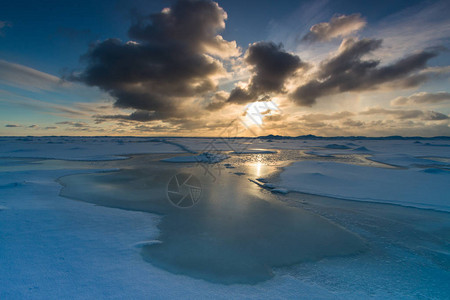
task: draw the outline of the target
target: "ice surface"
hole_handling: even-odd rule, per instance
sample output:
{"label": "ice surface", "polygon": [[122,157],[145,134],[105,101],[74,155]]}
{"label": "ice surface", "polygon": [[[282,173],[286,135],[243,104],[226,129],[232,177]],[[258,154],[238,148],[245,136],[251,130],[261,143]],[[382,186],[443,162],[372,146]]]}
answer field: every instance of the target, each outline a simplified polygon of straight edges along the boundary
{"label": "ice surface", "polygon": [[264,150],[254,149],[256,150],[252,150],[236,151],[232,152],[232,154],[273,154],[278,152],[271,150]]}
{"label": "ice surface", "polygon": [[322,151],[305,151],[306,154],[313,155],[320,157],[333,157],[333,155],[329,153]]}
{"label": "ice surface", "polygon": [[401,154],[416,157],[450,157],[450,140],[435,140],[416,143],[412,140],[359,140],[355,139],[345,140],[340,140],[338,145],[345,146],[350,149],[330,149],[326,147],[337,143],[330,140],[308,140],[296,139],[274,140],[270,142],[264,139],[230,139],[222,138],[218,139],[210,138],[150,138],[128,137],[13,137],[0,137],[0,157],[29,157],[75,159],[110,159],[116,155],[126,155],[142,153],[180,153],[211,152],[211,148],[224,151],[246,151],[255,153],[262,150],[275,152],[282,149],[287,149],[313,151],[320,151],[326,154],[332,154],[355,153],[354,149],[365,147],[376,154]]}
{"label": "ice surface", "polygon": [[[226,173],[221,175],[219,184],[215,183],[198,168],[176,169],[163,169],[159,163],[149,166],[109,173],[76,175],[60,178],[64,187],[61,192],[63,196],[106,206],[145,211],[164,215],[159,226],[161,233],[158,239],[161,243],[143,246],[143,257],[152,264],[175,273],[183,274],[213,282],[230,284],[237,283],[255,283],[272,278],[274,268],[309,261],[319,260],[325,257],[355,254],[365,250],[364,242],[360,238],[338,226],[303,210],[286,207],[277,202],[270,201],[269,195],[260,194],[251,183]],[[175,209],[168,201],[166,195],[166,187],[171,177],[178,172],[192,173],[202,180],[203,194],[202,200],[193,208],[186,210]]]}
{"label": "ice surface", "polygon": [[125,138],[103,137],[87,137],[83,138],[71,137],[29,137],[25,138],[13,137],[2,137],[0,143],[0,157],[22,157],[27,158],[31,157],[38,158],[53,158],[73,160],[104,160],[119,159],[123,156],[141,153],[182,153],[187,151],[176,145],[157,140],[146,138]]}
{"label": "ice surface", "polygon": [[[173,264],[164,266],[167,259],[157,254],[160,267],[143,261],[142,254],[153,247],[156,254],[158,247],[169,247],[162,251],[176,257],[182,256],[175,247],[192,225],[188,224],[175,238],[177,243],[165,244],[157,225],[167,226],[162,215],[113,208],[102,205],[119,207],[125,199],[128,209],[133,202],[136,210],[145,210],[148,197],[167,197],[154,188],[151,193],[139,187],[159,183],[163,189],[166,182],[160,178],[164,173],[178,168],[177,164],[157,163],[170,155],[141,156],[138,162],[133,160],[109,161],[119,156],[123,158],[140,153],[189,153],[205,151],[214,139],[202,138],[166,138],[162,139],[123,137],[74,138],[70,137],[9,138],[1,137],[0,145],[0,160],[0,299],[125,298],[210,298],[291,298],[332,299],[393,298],[399,299],[418,298],[449,299],[450,295],[448,284],[450,280],[450,213],[374,203],[382,192],[369,189],[360,201],[348,201],[305,194],[291,193],[284,195],[274,194],[253,184],[247,187],[254,197],[266,199],[268,207],[298,207],[305,222],[320,219],[358,235],[367,242],[369,250],[361,254],[347,257],[331,257],[272,269],[272,279],[252,285],[236,284],[229,286],[196,279],[182,268],[170,269]],[[343,187],[333,183],[332,175],[346,184],[370,184],[362,178],[374,176],[389,187],[389,181],[405,184],[396,186],[400,201],[394,203],[446,210],[447,205],[441,200],[450,194],[447,189],[450,157],[448,140],[419,141],[407,140],[278,140],[256,140],[215,143],[217,148],[228,152],[245,142],[245,149],[273,149],[277,154],[230,155],[229,162],[236,168],[225,172],[246,172],[246,176],[231,176],[240,182],[248,182],[247,178],[264,178],[281,189],[266,171],[269,165],[277,166],[278,160],[301,161],[280,173],[300,191],[304,178],[311,181],[305,185],[320,194],[331,192],[346,192]],[[212,207],[237,212],[229,218],[208,219],[206,215],[198,220],[212,222],[217,227],[198,226],[214,233],[198,237],[208,244],[216,232],[231,232],[238,214],[247,215],[247,211],[259,212],[238,197],[232,202],[213,203]],[[54,180],[66,175],[97,172],[101,170],[110,172],[63,177],[73,180],[65,189],[77,186],[80,195],[98,192],[95,205],[58,196],[62,186]],[[270,225],[278,222],[289,235],[290,222],[300,215],[284,220],[267,221],[261,218],[262,237],[267,233],[270,240],[279,241],[284,236],[276,237]],[[165,166],[154,171],[150,177],[133,174],[135,165],[143,167],[155,163]],[[365,157],[384,163],[399,166],[388,169],[370,167]],[[400,189],[410,195],[408,188],[427,196],[424,201],[401,194]],[[351,149],[328,149],[324,147],[334,143],[345,145]],[[301,171],[302,162],[312,163],[310,172]],[[205,249],[208,256],[220,251],[224,248]],[[306,150],[329,156],[302,155]],[[370,152],[354,151],[365,146]],[[277,200],[267,200],[266,194],[272,195]],[[106,193],[112,197],[106,200],[100,197]],[[359,192],[351,185],[349,192]],[[253,170],[243,168],[251,163]],[[240,232],[242,225],[232,230]],[[255,259],[263,258],[263,251]],[[96,189],[85,189],[94,184]],[[343,177],[349,171],[349,179]],[[161,209],[168,203],[164,200]],[[322,168],[314,164],[323,163]]]}
{"label": "ice surface", "polygon": [[391,203],[450,211],[450,171],[434,172],[425,172],[421,168],[401,169],[393,169],[360,166],[331,162],[303,161],[294,163],[281,174],[280,186],[290,190],[335,197],[365,201],[371,201]]}
{"label": "ice surface", "polygon": [[220,162],[230,157],[224,154],[217,154],[205,152],[201,154],[196,156],[178,156],[164,159],[160,160],[165,162],[182,163],[207,163],[212,164]]}

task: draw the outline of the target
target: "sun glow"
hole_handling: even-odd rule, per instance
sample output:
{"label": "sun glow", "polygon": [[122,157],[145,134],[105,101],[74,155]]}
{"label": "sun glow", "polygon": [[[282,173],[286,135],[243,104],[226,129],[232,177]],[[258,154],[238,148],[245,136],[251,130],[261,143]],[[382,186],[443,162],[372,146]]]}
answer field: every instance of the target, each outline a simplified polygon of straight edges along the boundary
{"label": "sun glow", "polygon": [[272,101],[257,101],[247,105],[244,115],[249,122],[259,126],[263,125],[264,121],[264,117],[274,115],[275,113],[279,113],[279,109],[277,105]]}

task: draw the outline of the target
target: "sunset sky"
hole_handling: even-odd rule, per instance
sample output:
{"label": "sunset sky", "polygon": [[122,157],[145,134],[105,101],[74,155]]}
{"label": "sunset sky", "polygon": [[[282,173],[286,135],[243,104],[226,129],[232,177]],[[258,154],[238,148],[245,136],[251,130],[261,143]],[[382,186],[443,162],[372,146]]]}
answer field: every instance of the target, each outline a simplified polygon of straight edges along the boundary
{"label": "sunset sky", "polygon": [[239,118],[251,124],[257,134],[344,136],[352,135],[383,136],[391,135],[422,136],[450,135],[450,1],[288,1],[243,1],[227,0],[216,2],[207,0],[191,1],[124,1],[49,1],[0,1],[0,135],[56,135],[217,136],[225,130],[230,122]]}

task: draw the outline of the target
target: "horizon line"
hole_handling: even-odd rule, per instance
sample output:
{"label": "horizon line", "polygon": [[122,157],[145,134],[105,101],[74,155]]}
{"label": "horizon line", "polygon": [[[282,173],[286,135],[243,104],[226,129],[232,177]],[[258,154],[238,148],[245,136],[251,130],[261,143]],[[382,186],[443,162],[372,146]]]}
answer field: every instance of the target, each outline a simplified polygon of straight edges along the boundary
{"label": "horizon line", "polygon": [[256,136],[242,136],[232,137],[210,136],[163,136],[165,135],[157,136],[140,136],[126,135],[122,136],[106,135],[94,135],[90,136],[76,135],[22,135],[0,136],[0,138],[56,138],[60,137],[83,138],[156,138],[197,138],[220,139],[234,139],[238,138],[241,139],[245,138],[258,139],[280,139],[284,138],[289,139],[331,139],[335,138],[344,139],[389,139],[450,139],[450,136],[446,135],[425,137],[427,136],[403,136],[399,135],[377,136],[318,136],[310,134],[306,135],[292,136],[275,135],[269,134],[270,135]]}

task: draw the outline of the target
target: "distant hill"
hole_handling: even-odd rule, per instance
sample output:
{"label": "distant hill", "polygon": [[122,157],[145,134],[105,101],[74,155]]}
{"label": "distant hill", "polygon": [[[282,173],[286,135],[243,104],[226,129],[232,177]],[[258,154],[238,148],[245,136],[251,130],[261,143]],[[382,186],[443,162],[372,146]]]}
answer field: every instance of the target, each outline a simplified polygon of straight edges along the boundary
{"label": "distant hill", "polygon": [[262,139],[278,140],[285,139],[290,139],[313,140],[450,140],[450,136],[444,136],[426,137],[414,136],[410,137],[396,136],[374,137],[358,136],[344,136],[326,137],[311,135],[305,135],[293,137],[288,136],[273,135],[271,134],[266,136],[260,136],[257,138]]}

